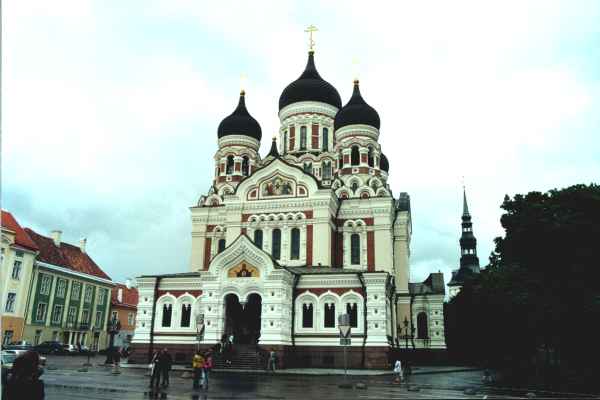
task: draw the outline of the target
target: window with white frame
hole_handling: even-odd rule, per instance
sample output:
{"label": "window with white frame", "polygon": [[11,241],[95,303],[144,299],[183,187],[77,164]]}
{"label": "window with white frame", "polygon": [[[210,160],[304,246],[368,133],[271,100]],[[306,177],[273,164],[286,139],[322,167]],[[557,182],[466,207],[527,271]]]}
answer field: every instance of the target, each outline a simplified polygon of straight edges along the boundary
{"label": "window with white frame", "polygon": [[42,302],[40,302],[37,307],[36,314],[35,319],[36,317],[36,322],[43,322],[46,320],[47,304]]}
{"label": "window with white frame", "polygon": [[72,299],[76,299],[78,300],[80,296],[81,287],[81,283],[77,282],[74,282],[72,285],[71,297]]}
{"label": "window with white frame", "polygon": [[191,305],[189,304],[182,304],[181,309],[181,315],[180,326],[183,327],[190,327],[191,319]]}
{"label": "window with white frame", "polygon": [[327,328],[335,328],[335,304],[333,303],[325,303],[324,306],[324,327]]}
{"label": "window with white frame", "polygon": [[112,311],[111,314],[111,320],[115,320],[118,319],[118,311]]}
{"label": "window with white frame", "polygon": [[304,303],[302,309],[302,328],[312,328],[313,326],[314,314],[314,307],[312,303]]}
{"label": "window with white frame", "polygon": [[356,265],[360,264],[360,235],[356,233],[355,233],[353,234],[352,234],[350,239],[351,243],[351,256],[350,258],[351,264]]}
{"label": "window with white frame", "polygon": [[18,260],[15,260],[13,266],[12,275],[12,279],[17,280],[21,279],[20,278],[21,271],[22,267],[22,261]]}
{"label": "window with white frame", "polygon": [[5,312],[10,312],[10,313],[14,312],[16,300],[16,293],[8,293],[5,308]]}
{"label": "window with white frame", "polygon": [[102,322],[102,311],[97,311],[96,314],[95,325],[93,325],[97,328],[102,328],[103,323]]}
{"label": "window with white frame", "polygon": [[75,323],[76,316],[76,312],[77,310],[75,306],[70,306],[68,311],[67,318],[67,323],[68,323],[72,324]]}
{"label": "window with white frame", "polygon": [[92,301],[92,299],[93,287],[88,285],[85,288],[85,292],[84,301],[87,303],[91,303]]}
{"label": "window with white frame", "polygon": [[277,228],[272,231],[272,239],[271,243],[272,257],[277,260],[279,260],[281,256],[281,230]]}
{"label": "window with white frame", "polygon": [[298,260],[300,257],[300,229],[298,228],[292,228],[291,233],[290,259],[293,260]]}
{"label": "window with white frame", "polygon": [[59,279],[57,283],[56,292],[56,297],[60,298],[64,298],[65,296],[66,291],[67,281],[63,279]]}
{"label": "window with white frame", "polygon": [[263,231],[260,229],[258,229],[254,231],[254,242],[257,247],[261,249],[262,249],[263,243]]}
{"label": "window with white frame", "polygon": [[106,296],[105,289],[100,289],[99,291],[98,300],[98,304],[103,304],[105,300]]}
{"label": "window with white frame", "polygon": [[3,335],[2,344],[4,346],[8,345],[13,342],[12,341],[14,333],[12,330],[5,330]]}
{"label": "window with white frame", "polygon": [[51,286],[52,278],[50,275],[42,274],[40,274],[40,281],[41,279],[40,288],[40,294],[45,295],[49,295]]}
{"label": "window with white frame", "polygon": [[128,312],[128,325],[133,326],[135,322],[135,314],[130,312],[129,314]]}
{"label": "window with white frame", "polygon": [[163,305],[162,314],[162,321],[161,326],[164,327],[170,327],[171,325],[172,309],[172,305],[170,304],[165,304]]}
{"label": "window with white frame", "polygon": [[60,324],[62,317],[63,305],[54,305],[51,318],[51,323],[54,324]]}
{"label": "window with white frame", "polygon": [[41,340],[42,332],[42,330],[36,330],[35,332],[34,341],[34,345],[36,345],[40,344]]}
{"label": "window with white frame", "polygon": [[346,304],[346,313],[349,314],[350,318],[350,323],[351,327],[356,328],[358,327],[358,307],[356,302],[351,302],[347,303]]}
{"label": "window with white frame", "polygon": [[82,312],[81,323],[86,324],[90,323],[89,322],[89,310],[85,309]]}

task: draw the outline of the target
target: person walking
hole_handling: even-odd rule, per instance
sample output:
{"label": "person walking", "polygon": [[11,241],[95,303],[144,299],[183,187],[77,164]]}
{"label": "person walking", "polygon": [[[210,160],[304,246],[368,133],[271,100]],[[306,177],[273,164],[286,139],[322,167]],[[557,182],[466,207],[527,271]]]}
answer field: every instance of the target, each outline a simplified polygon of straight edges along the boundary
{"label": "person walking", "polygon": [[163,348],[158,358],[158,363],[159,369],[161,373],[162,379],[162,387],[165,388],[169,386],[169,373],[171,369],[172,365],[172,358],[167,348]]}
{"label": "person walking", "polygon": [[203,389],[208,391],[209,375],[211,370],[213,366],[213,362],[211,353],[207,352],[204,358],[203,371]]}
{"label": "person walking", "polygon": [[4,390],[2,398],[6,400],[43,400],[45,397],[44,384],[43,380],[39,379],[42,372],[39,367],[40,360],[37,352],[31,351],[27,351],[15,359],[11,372]]}
{"label": "person walking", "polygon": [[401,362],[400,360],[396,360],[393,371],[394,371],[395,376],[394,383],[400,384],[402,379],[402,367]]}
{"label": "person walking", "polygon": [[160,371],[158,363],[160,354],[158,351],[153,354],[150,364],[150,374],[151,378],[149,388],[153,388],[157,391],[158,389],[160,377]]}
{"label": "person walking", "polygon": [[205,360],[201,354],[199,349],[194,356],[192,360],[193,376],[193,388],[197,390],[200,386],[200,381],[202,378],[203,371]]}
{"label": "person walking", "polygon": [[274,350],[271,350],[269,354],[268,363],[268,370],[275,372],[276,368],[276,354]]}

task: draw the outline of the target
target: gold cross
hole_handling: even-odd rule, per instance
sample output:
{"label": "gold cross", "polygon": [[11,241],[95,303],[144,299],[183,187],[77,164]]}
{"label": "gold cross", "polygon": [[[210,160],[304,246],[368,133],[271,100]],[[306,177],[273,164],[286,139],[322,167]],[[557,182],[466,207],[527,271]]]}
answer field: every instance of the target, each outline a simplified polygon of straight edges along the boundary
{"label": "gold cross", "polygon": [[313,39],[313,32],[319,31],[318,30],[315,26],[311,24],[306,30],[305,28],[305,32],[309,33],[309,51],[314,51],[314,47],[315,43]]}

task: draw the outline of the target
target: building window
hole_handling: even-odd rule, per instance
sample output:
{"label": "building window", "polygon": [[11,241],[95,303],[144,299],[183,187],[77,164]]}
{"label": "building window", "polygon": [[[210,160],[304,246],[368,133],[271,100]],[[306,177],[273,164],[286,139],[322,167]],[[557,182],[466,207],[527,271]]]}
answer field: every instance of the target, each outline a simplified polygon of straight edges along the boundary
{"label": "building window", "polygon": [[68,312],[67,318],[67,322],[68,324],[72,324],[75,323],[76,313],[77,310],[75,306],[70,306]]}
{"label": "building window", "polygon": [[10,313],[14,312],[16,299],[16,293],[8,293],[5,308],[5,312],[10,312]]}
{"label": "building window", "polygon": [[248,176],[249,174],[249,159],[247,156],[243,156],[242,161],[242,172],[243,176]]}
{"label": "building window", "polygon": [[112,311],[111,314],[111,320],[117,320],[118,318],[118,311]]}
{"label": "building window", "polygon": [[97,328],[102,328],[103,325],[102,320],[102,311],[98,311],[96,312],[95,325],[93,325]]}
{"label": "building window", "polygon": [[89,310],[83,310],[82,314],[81,323],[84,324],[88,324],[89,322]]}
{"label": "building window", "polygon": [[98,304],[101,305],[104,303],[105,299],[106,292],[105,294],[106,289],[100,289],[98,299]]}
{"label": "building window", "polygon": [[41,340],[42,330],[36,330],[35,332],[34,341],[34,345],[36,345],[40,344]]}
{"label": "building window", "polygon": [[73,283],[72,286],[71,298],[74,299],[78,300],[80,296],[81,284],[79,283]]}
{"label": "building window", "polygon": [[92,294],[93,290],[92,286],[86,286],[85,291],[85,296],[84,301],[87,303],[91,303],[92,299]]}
{"label": "building window", "polygon": [[226,162],[226,174],[231,174],[233,173],[234,161],[234,157],[231,155],[227,157]]}
{"label": "building window", "polygon": [[428,333],[427,314],[424,312],[420,312],[417,316],[417,338],[420,339],[427,339],[429,338]]}
{"label": "building window", "polygon": [[358,327],[358,323],[357,304],[355,303],[347,303],[346,306],[346,312],[349,314],[350,318],[350,323],[351,327],[356,328]]}
{"label": "building window", "polygon": [[373,167],[374,166],[373,153],[373,148],[370,146],[369,145],[368,152],[368,163],[369,167]]}
{"label": "building window", "polygon": [[287,150],[288,144],[288,134],[287,130],[285,131],[284,132],[283,149],[283,154],[285,154]]}
{"label": "building window", "polygon": [[291,231],[291,240],[290,255],[290,259],[294,260],[298,260],[299,259],[300,251],[300,230],[297,228],[293,228]]}
{"label": "building window", "polygon": [[2,341],[2,345],[5,346],[10,344],[14,340],[12,340],[14,333],[12,330],[6,330],[4,333]]}
{"label": "building window", "polygon": [[322,145],[323,151],[327,151],[328,149],[328,128],[323,128],[322,137]]}
{"label": "building window", "polygon": [[128,325],[133,326],[135,322],[135,314],[133,313],[128,313]]}
{"label": "building window", "polygon": [[329,161],[324,161],[323,164],[323,171],[322,178],[326,180],[329,179],[331,179],[331,162]]}
{"label": "building window", "polygon": [[12,275],[12,279],[17,280],[19,280],[22,267],[22,261],[16,260],[15,259],[13,266]]}
{"label": "building window", "polygon": [[351,235],[351,264],[356,265],[360,264],[360,235],[355,233]]}
{"label": "building window", "polygon": [[162,323],[161,326],[164,327],[170,327],[171,324],[172,308],[171,304],[164,304],[163,307],[162,319]]}
{"label": "building window", "polygon": [[15,252],[15,256],[18,258],[23,258],[24,254],[24,252],[20,250],[16,250]]}
{"label": "building window", "polygon": [[52,312],[51,321],[52,324],[60,324],[62,317],[63,306],[61,305],[55,305]]}
{"label": "building window", "polygon": [[307,130],[306,126],[302,126],[300,129],[300,150],[306,150],[307,144]]}
{"label": "building window", "polygon": [[303,167],[304,172],[308,173],[312,173],[312,163],[310,162],[304,162]]}
{"label": "building window", "polygon": [[351,165],[355,166],[360,164],[360,155],[358,146],[352,146],[351,151]]}
{"label": "building window", "polygon": [[46,317],[47,305],[46,303],[38,303],[37,309],[36,312],[36,322],[45,322]]}
{"label": "building window", "polygon": [[279,260],[281,255],[281,232],[279,228],[273,230],[272,235],[272,255],[274,259]]}
{"label": "building window", "polygon": [[67,281],[63,279],[59,279],[57,283],[56,296],[56,297],[60,298],[64,298],[65,296]]}
{"label": "building window", "polygon": [[224,239],[220,239],[218,242],[218,253],[220,253],[225,249],[226,245],[226,240]]}
{"label": "building window", "polygon": [[313,304],[304,304],[303,306],[302,319],[302,327],[305,328],[312,328],[313,326]]}
{"label": "building window", "polygon": [[49,295],[50,291],[52,277],[48,275],[44,274],[40,274],[41,283],[40,284],[40,294],[45,295]]}
{"label": "building window", "polygon": [[191,305],[189,304],[184,304],[182,305],[181,314],[181,327],[190,327],[191,317]]}
{"label": "building window", "polygon": [[254,231],[254,242],[257,247],[261,249],[262,249],[263,243],[263,231],[259,229]]}
{"label": "building window", "polygon": [[324,306],[324,327],[327,328],[335,328],[335,304],[333,303],[326,303]]}
{"label": "building window", "polygon": [[340,155],[338,161],[338,169],[341,169],[343,166],[343,157],[344,156]]}

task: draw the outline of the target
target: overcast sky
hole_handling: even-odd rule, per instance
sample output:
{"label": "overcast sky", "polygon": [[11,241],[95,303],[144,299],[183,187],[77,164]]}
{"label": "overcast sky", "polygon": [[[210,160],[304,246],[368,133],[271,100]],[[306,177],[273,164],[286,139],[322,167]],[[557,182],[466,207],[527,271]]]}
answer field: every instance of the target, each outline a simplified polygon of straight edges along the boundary
{"label": "overcast sky", "polygon": [[322,76],[337,88],[345,104],[349,98],[355,73],[360,77],[363,96],[381,116],[380,142],[390,161],[390,185],[396,198],[402,190],[411,195],[413,233],[411,261],[413,281],[424,280],[430,272],[444,271],[447,282],[458,263],[462,199],[461,176],[465,178],[480,258],[484,266],[496,236],[503,234],[499,220],[504,195],[600,181],[600,1],[486,1],[402,2],[344,1],[340,2],[166,1],[9,0],[3,2],[2,63],[2,208],[11,211],[21,224],[44,234],[61,228],[65,241],[75,243],[87,236],[89,254],[115,281],[150,273],[186,272],[189,268],[191,223],[189,209],[211,185],[218,123],[236,107],[242,73],[247,75],[247,106],[263,129],[262,155],[267,153],[271,136],[278,131],[278,100],[282,90],[301,73],[305,65],[308,39],[303,31],[308,24],[316,24],[316,65]]}

